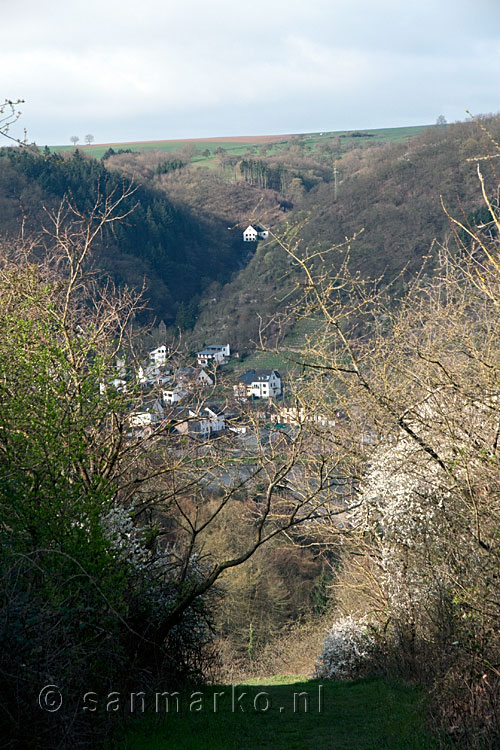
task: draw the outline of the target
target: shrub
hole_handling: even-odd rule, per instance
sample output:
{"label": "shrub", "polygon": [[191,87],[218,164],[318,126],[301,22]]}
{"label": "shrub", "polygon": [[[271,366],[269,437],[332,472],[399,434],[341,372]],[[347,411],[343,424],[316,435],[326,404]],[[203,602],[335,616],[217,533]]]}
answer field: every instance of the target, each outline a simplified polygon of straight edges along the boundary
{"label": "shrub", "polygon": [[315,676],[324,679],[354,679],[362,676],[369,672],[373,663],[372,658],[375,651],[375,641],[365,618],[357,619],[350,615],[338,620],[334,623],[324,641],[319,663],[316,667]]}

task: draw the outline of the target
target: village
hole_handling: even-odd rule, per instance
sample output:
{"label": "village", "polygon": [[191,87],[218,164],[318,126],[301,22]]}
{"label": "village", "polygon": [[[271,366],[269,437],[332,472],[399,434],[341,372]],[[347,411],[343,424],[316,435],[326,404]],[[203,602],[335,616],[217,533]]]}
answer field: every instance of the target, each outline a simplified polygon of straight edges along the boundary
{"label": "village", "polygon": [[[274,405],[283,395],[281,374],[276,370],[262,370],[250,369],[228,381],[223,372],[223,367],[231,360],[231,349],[229,344],[209,344],[198,351],[191,362],[173,351],[168,345],[162,344],[149,352],[147,358],[139,364],[136,375],[143,395],[141,411],[135,410],[130,416],[130,424],[132,428],[141,430],[145,436],[167,422],[178,433],[201,440],[217,437],[227,432],[242,435],[247,434],[248,426],[243,423],[241,406],[259,404],[259,409],[253,409],[255,416],[269,420],[278,413]],[[127,371],[123,363],[119,361],[119,379],[113,382],[116,388],[127,388]]]}
{"label": "village", "polygon": [[125,359],[118,359],[116,377],[107,385],[125,393],[132,383],[141,391],[140,407],[135,406],[129,417],[130,429],[139,436],[148,437],[155,431],[166,429],[201,441],[230,434],[249,440],[253,425],[274,430],[289,430],[308,420],[324,427],[334,427],[336,422],[321,415],[306,415],[305,408],[293,402],[291,382],[287,392],[285,380],[276,368],[262,369],[251,368],[237,372],[226,367],[231,362],[232,354],[230,344],[207,344],[193,356],[181,355],[171,347],[164,343],[148,352],[135,368],[126,366]]}

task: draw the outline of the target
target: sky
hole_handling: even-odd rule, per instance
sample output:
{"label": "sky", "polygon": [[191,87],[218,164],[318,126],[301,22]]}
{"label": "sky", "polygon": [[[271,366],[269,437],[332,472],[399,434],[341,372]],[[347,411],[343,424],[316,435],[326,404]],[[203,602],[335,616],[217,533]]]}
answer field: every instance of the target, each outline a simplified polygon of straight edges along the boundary
{"label": "sky", "polygon": [[41,145],[69,144],[71,135],[93,134],[96,143],[218,136],[280,134],[433,124],[441,114],[450,122],[467,119],[466,110],[484,114],[500,111],[500,0],[246,0],[43,0],[23,0],[20,6],[10,0],[0,0],[0,99],[23,99],[22,116],[11,134],[20,135],[25,126],[29,140]]}

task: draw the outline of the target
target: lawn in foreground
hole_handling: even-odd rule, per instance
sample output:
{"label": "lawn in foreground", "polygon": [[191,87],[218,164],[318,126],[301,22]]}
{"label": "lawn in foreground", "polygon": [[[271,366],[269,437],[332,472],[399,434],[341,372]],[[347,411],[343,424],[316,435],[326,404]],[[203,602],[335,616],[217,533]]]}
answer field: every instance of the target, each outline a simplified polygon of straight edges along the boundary
{"label": "lawn in foreground", "polygon": [[200,695],[180,692],[180,712],[176,714],[173,702],[169,715],[162,713],[141,716],[128,723],[126,731],[119,741],[119,747],[131,750],[220,750],[270,748],[276,750],[312,748],[320,750],[432,750],[441,746],[425,729],[425,712],[420,691],[397,682],[377,678],[345,683],[322,681],[294,681],[302,678],[276,678],[245,685],[199,688]]}

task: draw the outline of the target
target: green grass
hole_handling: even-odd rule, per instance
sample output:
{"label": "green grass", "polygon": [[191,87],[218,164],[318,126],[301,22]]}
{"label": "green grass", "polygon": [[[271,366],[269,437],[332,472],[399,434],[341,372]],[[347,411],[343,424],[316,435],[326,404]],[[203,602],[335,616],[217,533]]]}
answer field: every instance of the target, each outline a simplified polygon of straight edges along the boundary
{"label": "green grass", "polygon": [[243,359],[235,362],[234,369],[237,373],[251,369],[277,369],[282,374],[294,369],[294,365],[288,361],[285,357],[273,352],[256,352]]}
{"label": "green grass", "polygon": [[[265,352],[257,351],[240,360],[231,360],[230,365],[225,367],[225,373],[233,372],[237,373],[251,369],[276,369],[282,374],[290,373],[301,367],[290,360],[300,355],[301,350],[310,345],[310,339],[322,324],[322,319],[313,318],[298,320],[292,329],[286,336],[282,344],[283,354],[279,354],[275,352]],[[290,359],[286,355],[286,349],[290,350]]]}
{"label": "green grass", "polygon": [[[185,146],[191,144],[199,151],[209,150],[213,153],[217,147],[221,147],[231,154],[236,155],[242,155],[250,148],[254,147],[258,148],[263,144],[257,140],[253,142],[215,141],[197,141],[161,140],[159,141],[144,141],[89,145],[77,144],[77,148],[99,159],[111,145],[115,151],[119,149],[130,149],[140,153],[155,150],[160,150],[168,152],[178,152]],[[416,135],[429,126],[412,126],[408,127],[375,129],[363,129],[357,132],[368,133],[371,137],[348,138],[354,131],[333,131],[318,133],[303,134],[304,141],[308,145],[313,147],[338,136],[346,136],[346,140],[356,142],[360,145],[368,145],[379,142],[400,141]],[[270,153],[276,152],[296,136],[284,136],[273,144]],[[210,165],[213,157],[206,158],[197,153],[193,159],[193,163],[205,164]],[[71,145],[50,146],[51,151],[57,152],[70,151],[75,147]]]}
{"label": "green grass", "polygon": [[[266,748],[277,750],[302,750],[307,747],[316,750],[431,750],[440,746],[425,728],[425,711],[420,691],[392,681],[377,678],[345,683],[306,681],[299,677],[283,677],[264,681],[255,681],[235,688],[235,697],[247,693],[233,712],[231,702],[231,686],[199,688],[203,699],[194,705],[202,709],[189,712],[190,693],[181,694],[181,712],[150,716],[144,715],[130,721],[117,746],[131,750],[248,750]],[[298,693],[306,693],[310,702],[305,712],[305,698]],[[218,711],[214,711],[214,693],[225,693],[216,697]],[[320,689],[322,708],[319,712]],[[294,712],[294,694],[297,708]]]}
{"label": "green grass", "polygon": [[313,337],[316,332],[323,324],[323,319],[319,318],[307,317],[309,318],[302,318],[296,321],[292,328],[283,341],[283,348],[288,348],[300,350],[310,344],[311,337]]}
{"label": "green grass", "polygon": [[[213,153],[219,147],[234,155],[242,155],[251,147],[260,147],[262,143],[235,142],[229,141],[144,141],[99,145],[101,144],[91,145],[77,144],[77,148],[81,149],[84,153],[88,153],[98,159],[111,147],[116,151],[123,149],[129,149],[139,153],[153,151],[180,152],[184,146],[193,145],[199,152],[208,149]],[[213,161],[211,157],[206,158],[199,154],[195,154],[192,163],[207,163]],[[51,151],[56,152],[70,151],[74,150],[74,146],[70,145],[50,147]],[[274,147],[280,146],[277,142]],[[285,139],[282,143],[289,142]]]}

